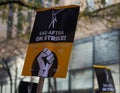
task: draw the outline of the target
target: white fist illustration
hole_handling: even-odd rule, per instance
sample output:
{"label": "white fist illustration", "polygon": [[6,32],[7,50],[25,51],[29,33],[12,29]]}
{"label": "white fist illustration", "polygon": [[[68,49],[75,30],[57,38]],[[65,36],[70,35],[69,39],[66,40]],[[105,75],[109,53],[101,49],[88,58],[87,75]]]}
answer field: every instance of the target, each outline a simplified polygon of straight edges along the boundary
{"label": "white fist illustration", "polygon": [[55,59],[53,54],[52,51],[46,48],[44,48],[42,52],[41,50],[41,52],[37,59],[40,69],[39,68],[38,76],[40,76],[47,77],[50,69],[53,63],[54,59]]}

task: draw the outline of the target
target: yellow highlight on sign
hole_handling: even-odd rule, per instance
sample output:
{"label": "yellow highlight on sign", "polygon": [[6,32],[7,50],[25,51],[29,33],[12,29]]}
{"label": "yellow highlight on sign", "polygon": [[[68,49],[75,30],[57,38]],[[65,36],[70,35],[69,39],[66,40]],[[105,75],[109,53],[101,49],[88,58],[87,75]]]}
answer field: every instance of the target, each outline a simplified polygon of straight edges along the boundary
{"label": "yellow highlight on sign", "polygon": [[[53,70],[53,74],[52,74],[52,72],[50,72],[51,73],[51,75],[48,76],[45,76],[45,77],[51,77],[51,75],[53,75],[52,77],[60,77],[63,78],[66,77],[67,67],[68,67],[69,57],[70,57],[71,49],[72,49],[72,43],[50,43],[48,42],[47,43],[45,42],[45,43],[40,43],[40,44],[37,43],[37,44],[29,44],[28,51],[27,51],[26,60],[25,60],[24,68],[23,69],[22,75],[25,75],[25,76],[32,76],[32,75],[35,75],[36,76],[38,75],[39,76],[39,71],[37,71],[40,67],[39,66],[40,66],[40,65],[38,61],[36,61],[37,59],[36,59],[41,52],[41,51],[43,51],[43,50],[46,47],[48,50],[45,50],[48,51],[48,52],[53,51],[51,53],[54,53],[54,55],[52,56],[52,54],[48,53],[48,56],[50,55],[51,56],[51,58],[50,58],[52,60],[52,57],[53,57],[53,59],[55,59],[55,56],[54,55],[56,55],[57,58],[56,59],[54,62],[58,62],[56,63],[57,66],[56,66],[56,68],[53,67],[53,68],[51,68]],[[47,70],[46,68],[43,68],[43,69]],[[35,69],[35,74],[33,70]],[[49,49],[50,51],[48,51]],[[35,65],[35,66],[32,66]],[[46,53],[47,54],[47,52]],[[43,55],[44,56],[44,54]],[[36,62],[34,63],[34,62]],[[35,64],[35,63],[37,63]],[[43,65],[41,64],[41,65]],[[49,67],[47,66],[49,68]],[[34,67],[36,67],[34,68]],[[37,67],[39,67],[37,68]],[[45,52],[45,51],[44,51]],[[49,57],[48,57],[49,58]],[[38,58],[39,59],[39,58]],[[44,66],[43,66],[44,67]]]}

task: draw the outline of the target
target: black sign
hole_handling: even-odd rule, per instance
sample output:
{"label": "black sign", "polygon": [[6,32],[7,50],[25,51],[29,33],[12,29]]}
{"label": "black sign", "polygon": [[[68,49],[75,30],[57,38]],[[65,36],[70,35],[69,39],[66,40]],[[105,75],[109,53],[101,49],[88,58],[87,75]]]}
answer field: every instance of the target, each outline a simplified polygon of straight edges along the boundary
{"label": "black sign", "polygon": [[49,10],[37,12],[35,21],[31,37],[30,42],[30,43],[45,42],[72,42],[74,39],[75,30],[78,16],[79,12],[79,6],[70,6],[66,7],[62,7],[55,9],[57,8],[51,9],[47,9]]}
{"label": "black sign", "polygon": [[38,83],[37,85],[37,83],[33,83],[29,82],[21,81],[19,87],[19,93],[36,93]]}
{"label": "black sign", "polygon": [[99,93],[116,93],[115,90],[113,79],[111,73],[110,69],[102,68],[95,68],[95,70],[98,82],[99,88]]}

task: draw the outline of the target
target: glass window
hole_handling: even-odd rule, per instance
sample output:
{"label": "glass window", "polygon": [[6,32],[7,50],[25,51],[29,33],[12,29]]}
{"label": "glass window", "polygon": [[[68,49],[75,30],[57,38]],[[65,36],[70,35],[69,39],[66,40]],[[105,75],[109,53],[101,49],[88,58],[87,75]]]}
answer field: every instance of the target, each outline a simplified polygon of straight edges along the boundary
{"label": "glass window", "polygon": [[75,42],[78,44],[74,45],[72,53],[72,55],[70,63],[70,69],[77,69],[90,66],[92,65],[92,42],[81,43],[81,44],[78,42],[79,43]]}
{"label": "glass window", "polygon": [[109,65],[109,66],[111,69],[112,74],[114,83],[115,85],[116,93],[119,93],[120,91],[120,71],[119,73],[120,69],[120,65],[118,64],[112,64],[114,65]]}
{"label": "glass window", "polygon": [[89,91],[91,91],[93,86],[92,86],[93,84],[92,77],[93,79],[92,75],[93,77],[92,70],[93,69],[87,69],[83,70],[80,70],[76,72],[72,73],[71,74],[71,90],[73,91],[77,91],[77,90],[82,93],[92,93]]}
{"label": "glass window", "polygon": [[103,64],[117,63],[118,62],[120,58],[119,57],[120,52],[119,51],[119,46],[120,48],[119,41],[120,43],[119,38],[119,33],[117,31],[113,31],[111,32],[95,36],[95,43],[94,44],[95,48],[94,46],[95,51],[95,55],[94,53],[95,59],[95,63],[98,64],[102,64],[105,63]]}
{"label": "glass window", "polygon": [[69,79],[68,75],[68,73],[66,78],[57,79],[57,90],[60,91],[68,91],[68,80],[69,82],[68,77]]}

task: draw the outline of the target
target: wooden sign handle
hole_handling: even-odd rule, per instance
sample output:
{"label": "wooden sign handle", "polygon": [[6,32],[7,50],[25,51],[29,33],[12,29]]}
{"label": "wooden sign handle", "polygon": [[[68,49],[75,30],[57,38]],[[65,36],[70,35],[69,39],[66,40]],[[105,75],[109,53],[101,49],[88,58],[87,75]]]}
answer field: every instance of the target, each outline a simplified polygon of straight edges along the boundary
{"label": "wooden sign handle", "polygon": [[42,93],[44,82],[45,78],[44,77],[40,77],[39,79],[39,83],[38,84],[36,93]]}

